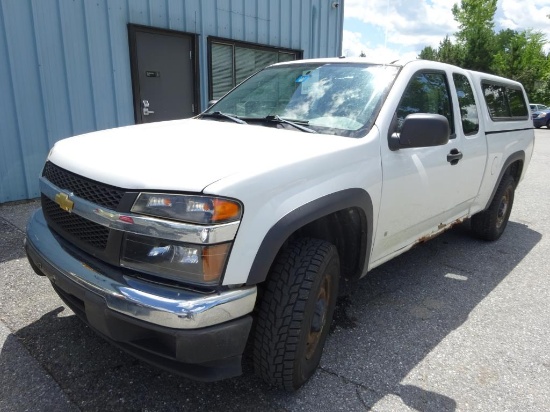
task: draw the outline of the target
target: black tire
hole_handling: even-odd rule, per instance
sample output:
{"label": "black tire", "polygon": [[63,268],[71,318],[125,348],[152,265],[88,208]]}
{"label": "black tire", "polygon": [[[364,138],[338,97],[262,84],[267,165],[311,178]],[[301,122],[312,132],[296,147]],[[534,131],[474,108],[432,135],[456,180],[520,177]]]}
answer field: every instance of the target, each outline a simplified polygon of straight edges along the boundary
{"label": "black tire", "polygon": [[485,240],[492,241],[497,240],[501,236],[505,229],[509,219],[513,204],[516,184],[512,176],[505,175],[500,183],[488,209],[472,216],[471,223],[471,228],[476,237]]}
{"label": "black tire", "polygon": [[306,238],[291,242],[278,256],[270,272],[259,307],[254,342],[254,364],[256,373],[267,383],[289,391],[297,390],[310,378],[318,366],[332,319],[338,291],[340,271],[339,259],[336,247],[325,241]]}

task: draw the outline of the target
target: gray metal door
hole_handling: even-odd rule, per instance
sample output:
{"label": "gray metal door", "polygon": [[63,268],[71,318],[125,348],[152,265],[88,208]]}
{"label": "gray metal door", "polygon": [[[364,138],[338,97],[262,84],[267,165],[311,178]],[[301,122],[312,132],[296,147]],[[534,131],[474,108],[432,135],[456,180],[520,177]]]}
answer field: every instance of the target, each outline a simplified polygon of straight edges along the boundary
{"label": "gray metal door", "polygon": [[134,44],[132,48],[132,66],[135,114],[136,123],[145,123],[186,118],[195,115],[196,99],[194,72],[194,36],[179,33],[163,32],[154,32],[154,30],[131,27],[130,32]]}

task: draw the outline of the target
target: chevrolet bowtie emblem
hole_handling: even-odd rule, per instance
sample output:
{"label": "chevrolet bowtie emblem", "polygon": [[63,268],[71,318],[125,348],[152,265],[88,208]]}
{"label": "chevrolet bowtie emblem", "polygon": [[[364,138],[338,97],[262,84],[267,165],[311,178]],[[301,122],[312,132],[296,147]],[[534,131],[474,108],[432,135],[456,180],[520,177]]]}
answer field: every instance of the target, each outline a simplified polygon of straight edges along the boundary
{"label": "chevrolet bowtie emblem", "polygon": [[55,197],[55,201],[61,208],[62,209],[70,213],[72,211],[74,204],[74,202],[70,200],[68,195],[64,193],[57,193]]}

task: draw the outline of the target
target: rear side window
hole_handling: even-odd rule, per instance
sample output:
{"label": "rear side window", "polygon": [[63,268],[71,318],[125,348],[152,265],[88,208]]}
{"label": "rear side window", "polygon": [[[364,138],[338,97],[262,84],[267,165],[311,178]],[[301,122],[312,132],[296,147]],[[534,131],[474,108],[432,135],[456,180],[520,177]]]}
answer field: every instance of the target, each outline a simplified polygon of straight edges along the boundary
{"label": "rear side window", "polygon": [[487,82],[483,82],[482,85],[484,96],[491,118],[496,121],[523,120],[528,119],[528,107],[521,89],[511,86],[507,86],[500,84],[496,84]]}
{"label": "rear side window", "polygon": [[464,75],[453,73],[453,78],[458,98],[461,117],[462,128],[465,135],[472,135],[477,133],[479,129],[479,124],[478,111],[471,85],[468,79]]}
{"label": "rear side window", "polygon": [[527,106],[524,99],[523,94],[521,90],[515,89],[507,89],[507,92],[510,109],[511,115],[513,117],[527,117],[528,113]]}

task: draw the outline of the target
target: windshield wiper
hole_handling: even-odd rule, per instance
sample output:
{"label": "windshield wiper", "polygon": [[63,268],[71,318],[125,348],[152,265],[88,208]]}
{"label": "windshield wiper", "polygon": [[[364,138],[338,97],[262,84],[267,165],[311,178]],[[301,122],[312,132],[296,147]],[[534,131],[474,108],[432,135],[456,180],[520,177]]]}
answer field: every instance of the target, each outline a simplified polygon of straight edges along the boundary
{"label": "windshield wiper", "polygon": [[219,111],[214,111],[216,112],[208,113],[202,113],[201,116],[204,117],[208,117],[221,118],[228,119],[236,123],[243,124],[248,124],[245,121],[235,116],[230,115]]}
{"label": "windshield wiper", "polygon": [[[277,115],[268,115],[270,116],[266,116],[264,120],[271,122],[282,123],[290,125],[304,132],[311,133],[317,133],[316,131],[300,124],[280,117]],[[303,123],[307,124],[307,121]]]}

